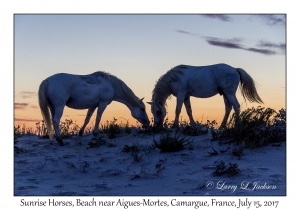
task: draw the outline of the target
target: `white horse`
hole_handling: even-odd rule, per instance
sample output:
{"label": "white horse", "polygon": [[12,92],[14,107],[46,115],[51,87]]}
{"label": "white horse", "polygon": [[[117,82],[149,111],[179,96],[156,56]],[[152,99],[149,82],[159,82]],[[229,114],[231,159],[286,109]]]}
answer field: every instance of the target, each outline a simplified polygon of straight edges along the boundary
{"label": "white horse", "polygon": [[64,105],[74,109],[88,109],[88,111],[83,125],[78,134],[82,135],[84,130],[96,108],[98,108],[95,126],[93,131],[93,135],[97,135],[99,124],[102,114],[105,109],[113,100],[124,104],[131,110],[131,115],[144,125],[149,125],[149,120],[146,112],[144,103],[133,92],[123,81],[114,76],[104,72],[99,72],[87,75],[75,75],[63,73],[56,74],[47,78],[40,84],[39,91],[39,104],[48,132],[50,139],[54,136],[51,124],[50,113],[52,117],[52,121],[57,141],[60,145],[64,145],[60,134],[59,123],[63,113]]}
{"label": "white horse", "polygon": [[164,120],[166,113],[166,100],[171,94],[177,97],[177,104],[176,106],[174,126],[178,126],[179,115],[181,111],[182,105],[184,103],[191,124],[195,123],[192,115],[192,111],[190,101],[190,96],[201,98],[206,98],[211,97],[217,94],[223,95],[225,106],[225,115],[221,124],[220,128],[224,128],[233,105],[235,113],[239,113],[240,106],[235,95],[237,88],[240,82],[240,89],[244,99],[253,102],[263,103],[256,90],[255,83],[251,77],[242,68],[234,68],[225,64],[215,64],[217,65],[203,66],[196,66],[180,65],[175,67],[159,78],[152,92],[152,102],[148,102],[151,106],[151,111],[154,117],[154,125],[161,126]]}

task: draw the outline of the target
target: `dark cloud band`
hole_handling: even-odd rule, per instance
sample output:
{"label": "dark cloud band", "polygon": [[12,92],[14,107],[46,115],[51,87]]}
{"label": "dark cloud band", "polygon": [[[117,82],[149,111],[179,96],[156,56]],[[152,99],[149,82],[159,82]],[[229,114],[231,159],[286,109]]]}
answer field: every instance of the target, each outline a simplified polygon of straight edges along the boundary
{"label": "dark cloud band", "polygon": [[261,41],[257,44],[258,48],[254,47],[245,47],[241,44],[240,44],[243,40],[243,38],[239,38],[235,37],[230,39],[222,39],[214,37],[204,37],[199,34],[186,31],[182,30],[175,30],[176,32],[188,35],[197,36],[203,39],[210,45],[226,48],[233,49],[239,49],[248,51],[262,54],[267,55],[272,55],[279,54],[275,51],[270,49],[262,49],[265,48],[276,48],[284,50],[287,46],[284,44],[277,44],[265,41]]}
{"label": "dark cloud band", "polygon": [[263,14],[259,14],[261,15],[257,15],[255,16],[259,18],[267,25],[272,26],[279,25],[283,25],[281,26],[285,25],[286,21],[286,16],[284,15],[279,15]]}
{"label": "dark cloud band", "polygon": [[253,52],[259,53],[267,55],[271,55],[278,54],[274,51],[266,49],[254,48],[248,48],[244,47],[240,44],[236,43],[241,41],[241,39],[235,38],[228,40],[223,40],[216,38],[209,37],[207,38],[206,39],[207,43],[211,44],[210,45],[227,48],[236,49],[240,49]]}
{"label": "dark cloud band", "polygon": [[25,109],[28,105],[28,103],[14,103],[14,109]]}
{"label": "dark cloud band", "polygon": [[202,16],[208,18],[216,19],[227,22],[232,21],[232,20],[228,15],[218,14],[204,14],[200,16]]}

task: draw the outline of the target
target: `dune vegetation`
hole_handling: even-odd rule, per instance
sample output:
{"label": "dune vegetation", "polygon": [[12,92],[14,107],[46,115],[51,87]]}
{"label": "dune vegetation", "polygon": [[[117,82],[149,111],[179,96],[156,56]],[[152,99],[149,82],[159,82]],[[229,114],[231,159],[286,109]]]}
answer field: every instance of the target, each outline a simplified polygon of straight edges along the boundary
{"label": "dune vegetation", "polygon": [[[233,143],[245,147],[259,147],[271,143],[278,143],[286,141],[286,109],[282,109],[277,112],[273,109],[259,106],[246,109],[237,114],[233,113],[228,120],[227,125],[225,129],[218,129],[218,124],[215,120],[204,123],[196,122],[196,124],[192,125],[185,120],[181,120],[178,127],[173,128],[173,122],[171,122],[166,118],[161,128],[157,128],[153,126],[153,119],[149,127],[143,128],[137,124],[136,126],[130,126],[128,122],[124,123],[122,121],[123,118],[115,118],[100,125],[99,132],[106,135],[109,139],[113,139],[119,134],[130,134],[134,128],[136,133],[151,135],[159,133],[161,134],[160,140],[153,140],[154,146],[162,149],[162,151],[174,151],[178,150],[186,145],[190,146],[191,142],[187,136],[197,136],[211,132],[212,140],[220,141],[220,143]],[[43,121],[36,123],[36,128],[27,128],[25,124],[14,126],[14,145],[18,142],[18,138],[23,135],[37,135],[41,138],[48,138],[47,129]],[[60,130],[63,138],[68,138],[78,135],[80,127],[72,119],[67,119],[64,121],[60,122]],[[85,129],[85,134],[92,133],[93,126],[90,126]],[[170,135],[174,130],[175,134]]]}

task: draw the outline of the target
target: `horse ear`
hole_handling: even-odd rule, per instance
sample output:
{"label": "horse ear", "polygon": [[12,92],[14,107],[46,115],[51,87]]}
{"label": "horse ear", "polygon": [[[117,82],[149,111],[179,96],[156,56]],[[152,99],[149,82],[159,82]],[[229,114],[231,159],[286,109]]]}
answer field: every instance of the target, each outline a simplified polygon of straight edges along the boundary
{"label": "horse ear", "polygon": [[152,102],[146,102],[151,105],[154,103]]}
{"label": "horse ear", "polygon": [[139,100],[143,101],[144,97],[141,99]]}

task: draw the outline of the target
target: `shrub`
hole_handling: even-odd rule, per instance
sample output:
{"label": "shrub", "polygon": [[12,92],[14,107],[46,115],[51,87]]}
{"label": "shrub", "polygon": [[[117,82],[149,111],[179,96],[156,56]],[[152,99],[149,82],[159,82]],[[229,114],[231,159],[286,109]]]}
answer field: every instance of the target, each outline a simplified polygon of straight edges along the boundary
{"label": "shrub", "polygon": [[35,131],[32,129],[34,128],[28,127],[27,128],[25,124],[22,124],[22,128],[20,125],[14,126],[14,131],[16,134],[17,132],[19,136],[24,135],[31,135],[35,134]]}
{"label": "shrub", "polygon": [[[79,131],[80,127],[76,124],[76,120],[74,123],[72,119],[65,119],[65,122],[61,121],[59,125],[61,136],[63,138],[70,138],[79,134]],[[47,133],[47,129],[45,124],[43,120],[41,122],[37,122],[36,125],[36,130],[34,133],[38,135],[43,138],[48,138],[49,136]]]}
{"label": "shrub", "polygon": [[126,134],[130,134],[132,129],[129,125],[128,119],[124,127],[123,128],[123,129]]}
{"label": "shrub", "polygon": [[191,141],[185,137],[182,137],[178,134],[174,133],[174,136],[171,136],[170,132],[166,132],[166,133],[160,136],[160,141],[158,142],[153,138],[154,144],[157,148],[161,149],[161,152],[173,152],[182,150],[184,147],[184,146],[192,144],[192,141]]}
{"label": "shrub", "polygon": [[238,174],[240,171],[240,169],[239,169],[237,164],[233,164],[229,163],[230,164],[226,166],[223,160],[221,160],[216,162],[216,167],[214,172],[212,173],[216,176],[220,176],[224,174],[229,174],[227,175],[232,176]]}
{"label": "shrub", "polygon": [[43,120],[42,121],[41,123],[39,122],[36,123],[36,132],[37,132],[36,134],[40,136],[47,136],[48,138],[47,130],[46,126]]}
{"label": "shrub", "polygon": [[179,122],[179,131],[186,135],[195,136],[196,136],[208,133],[208,129],[207,125],[204,125],[196,121],[195,124],[191,124],[184,120]]}
{"label": "shrub", "polygon": [[227,139],[231,139],[235,143],[244,145],[248,147],[256,147],[265,145],[269,143],[274,143],[281,142],[286,140],[286,112],[283,108],[278,113],[274,110],[270,108],[266,108],[259,106],[256,108],[252,107],[245,110],[239,113],[233,113],[229,120],[227,124],[227,128],[220,130],[216,131],[213,126],[216,124],[211,124],[213,138],[222,140]]}
{"label": "shrub", "polygon": [[18,140],[17,140],[20,136],[21,135],[20,132],[20,126],[18,125],[19,126],[14,126],[14,145],[17,144]]}
{"label": "shrub", "polygon": [[106,144],[107,140],[107,138],[105,134],[100,135],[98,134],[97,136],[92,138],[92,139],[88,144],[90,148],[99,148],[101,146]]}
{"label": "shrub", "polygon": [[194,124],[193,125],[188,122],[189,121],[183,120],[181,119],[179,122],[179,126],[178,127],[174,127],[174,121],[169,121],[169,119],[167,117],[164,121],[163,125],[160,127],[155,127],[153,124],[153,118],[151,119],[152,123],[152,124],[147,127],[148,128],[140,129],[140,133],[146,134],[148,135],[152,135],[156,133],[162,133],[171,132],[173,128],[176,128],[176,132],[180,132],[186,135],[195,136],[208,133],[208,127],[205,125],[198,122],[198,121]]}
{"label": "shrub", "polygon": [[60,126],[61,137],[64,138],[70,138],[70,137],[78,135],[80,127],[79,129],[79,126],[75,123],[77,122],[73,122],[73,120],[69,119],[70,120],[66,119],[65,122],[60,122],[59,128]]}
{"label": "shrub", "polygon": [[116,124],[117,119],[115,118],[113,118],[113,120],[109,122],[108,120],[106,123],[107,124],[101,125],[101,131],[106,134],[107,134],[109,139],[115,138],[116,134],[120,134],[122,130],[120,125]]}
{"label": "shrub", "polygon": [[[138,162],[140,162],[143,156],[145,154],[147,155],[155,148],[152,146],[144,146],[137,144],[139,143],[135,143],[131,146],[125,145],[124,146],[122,150],[123,152],[130,153],[134,160]],[[145,152],[144,153],[144,154],[140,154],[141,151]]]}
{"label": "shrub", "polygon": [[15,149],[17,148],[16,144],[18,143],[18,138],[23,135],[31,135],[35,134],[35,131],[31,128],[30,127],[28,128],[27,129],[25,124],[23,124],[22,127],[19,125],[15,126],[14,124],[14,141]]}

